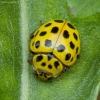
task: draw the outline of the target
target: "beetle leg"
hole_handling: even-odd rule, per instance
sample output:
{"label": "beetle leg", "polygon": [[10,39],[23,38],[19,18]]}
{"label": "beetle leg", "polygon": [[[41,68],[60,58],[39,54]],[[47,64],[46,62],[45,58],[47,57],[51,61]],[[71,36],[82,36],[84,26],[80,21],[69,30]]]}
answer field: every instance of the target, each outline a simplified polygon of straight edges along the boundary
{"label": "beetle leg", "polygon": [[34,64],[33,63],[32,59],[29,59],[27,60],[30,65]]}
{"label": "beetle leg", "polygon": [[59,79],[62,79],[62,75],[61,74],[57,76]]}
{"label": "beetle leg", "polygon": [[40,20],[40,24],[42,25],[45,24],[41,21],[43,20]]}
{"label": "beetle leg", "polygon": [[30,38],[31,40],[34,36],[34,33],[35,31],[30,34]]}

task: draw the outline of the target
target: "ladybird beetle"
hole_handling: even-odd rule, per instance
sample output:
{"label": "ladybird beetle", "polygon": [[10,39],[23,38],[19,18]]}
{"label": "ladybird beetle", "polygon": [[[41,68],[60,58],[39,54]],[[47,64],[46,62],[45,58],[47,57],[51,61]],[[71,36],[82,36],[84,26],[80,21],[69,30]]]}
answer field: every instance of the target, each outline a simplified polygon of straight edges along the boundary
{"label": "ladybird beetle", "polygon": [[79,34],[76,28],[71,24],[65,20],[52,20],[42,25],[41,27],[31,34],[30,50],[34,55],[32,59],[32,63],[34,67],[34,71],[37,77],[38,77],[43,80],[48,80],[58,76],[68,67],[74,64],[76,60],[79,56],[80,50],[80,41]]}

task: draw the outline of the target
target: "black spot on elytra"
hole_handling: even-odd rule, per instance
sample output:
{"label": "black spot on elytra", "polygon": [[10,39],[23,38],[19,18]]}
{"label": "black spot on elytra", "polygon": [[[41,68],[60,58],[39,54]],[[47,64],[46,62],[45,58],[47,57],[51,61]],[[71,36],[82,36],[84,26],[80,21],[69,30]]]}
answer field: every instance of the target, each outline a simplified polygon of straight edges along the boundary
{"label": "black spot on elytra", "polygon": [[42,31],[40,34],[40,36],[44,36],[47,32],[46,31]]}
{"label": "black spot on elytra", "polygon": [[78,53],[78,49],[79,49],[77,46],[76,51],[76,55]]}
{"label": "black spot on elytra", "polygon": [[51,40],[46,39],[45,42],[45,46],[50,47],[52,45]]}
{"label": "black spot on elytra", "polygon": [[70,28],[75,29],[73,25],[69,23],[66,24],[70,27]]}
{"label": "black spot on elytra", "polygon": [[46,27],[50,26],[52,23],[48,23],[44,26]]}
{"label": "black spot on elytra", "polygon": [[63,37],[67,39],[68,37],[69,39],[69,34],[67,30],[64,30],[63,35]]}
{"label": "black spot on elytra", "polygon": [[54,27],[51,29],[51,33],[55,33],[54,34],[58,32],[59,28],[55,26],[56,27]]}
{"label": "black spot on elytra", "polygon": [[40,41],[38,41],[35,43],[35,47],[38,48],[39,48],[40,44]]}
{"label": "black spot on elytra", "polygon": [[73,56],[71,59],[71,63],[73,60]]}
{"label": "black spot on elytra", "polygon": [[73,33],[74,38],[77,40],[78,40],[78,38],[76,34],[77,33]]}
{"label": "black spot on elytra", "polygon": [[48,61],[53,58],[54,58],[53,54],[51,53],[49,53],[48,55],[47,53]]}
{"label": "black spot on elytra", "polygon": [[55,68],[58,69],[56,68],[60,65],[58,61],[55,61],[54,64]]}
{"label": "black spot on elytra", "polygon": [[65,59],[65,60],[69,60],[71,56],[71,54],[70,53],[66,54]]}
{"label": "black spot on elytra", "polygon": [[47,64],[44,62],[40,64],[43,66],[45,66]]}
{"label": "black spot on elytra", "polygon": [[48,61],[53,57],[49,56],[48,56]]}
{"label": "black spot on elytra", "polygon": [[58,23],[63,23],[65,21],[61,20],[53,20]]}
{"label": "black spot on elytra", "polygon": [[65,46],[61,45],[60,44],[57,48],[58,53],[59,52],[63,52],[65,50]]}
{"label": "black spot on elytra", "polygon": [[38,57],[37,55],[36,61],[39,62],[44,58],[42,57],[44,56],[40,55]]}
{"label": "black spot on elytra", "polygon": [[49,57],[48,55],[48,62],[51,58],[50,55]]}
{"label": "black spot on elytra", "polygon": [[52,65],[48,65],[48,68],[51,69],[52,69]]}
{"label": "black spot on elytra", "polygon": [[35,38],[39,32],[39,30],[38,30],[35,35]]}
{"label": "black spot on elytra", "polygon": [[34,46],[34,42],[33,41],[32,46]]}
{"label": "black spot on elytra", "polygon": [[71,49],[74,49],[75,47],[75,46],[71,40],[70,45]]}

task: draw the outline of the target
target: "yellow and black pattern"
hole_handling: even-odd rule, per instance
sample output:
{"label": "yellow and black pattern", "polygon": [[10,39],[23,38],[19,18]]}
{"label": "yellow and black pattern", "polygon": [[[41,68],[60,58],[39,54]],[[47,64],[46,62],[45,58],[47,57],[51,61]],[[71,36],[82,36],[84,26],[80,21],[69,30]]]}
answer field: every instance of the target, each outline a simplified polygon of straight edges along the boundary
{"label": "yellow and black pattern", "polygon": [[31,35],[31,39],[30,48],[31,52],[35,53],[36,54],[33,58],[33,63],[35,70],[39,77],[42,76],[41,78],[47,78],[48,76],[48,80],[50,77],[54,77],[60,74],[64,69],[63,65],[68,66],[70,66],[74,64],[76,60],[79,56],[80,50],[80,41],[79,34],[77,30],[73,25],[68,22],[64,20],[53,20],[44,24]]}

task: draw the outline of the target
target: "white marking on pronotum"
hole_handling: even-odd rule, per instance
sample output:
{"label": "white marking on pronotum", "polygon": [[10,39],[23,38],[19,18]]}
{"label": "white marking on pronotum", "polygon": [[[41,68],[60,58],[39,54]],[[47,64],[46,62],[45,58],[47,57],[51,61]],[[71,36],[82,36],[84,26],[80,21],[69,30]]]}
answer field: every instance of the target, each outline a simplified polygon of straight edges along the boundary
{"label": "white marking on pronotum", "polygon": [[27,0],[20,0],[20,4],[19,2],[20,6],[20,16],[21,16],[20,20],[21,34],[21,38],[22,42],[21,40],[22,46],[22,68],[21,83],[21,100],[28,100],[28,84],[29,80],[28,73],[28,65],[27,61],[28,55],[28,44],[27,46],[28,42],[28,25],[27,10]]}

